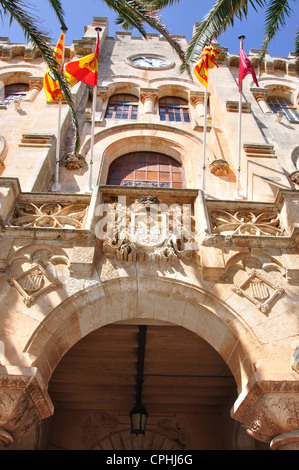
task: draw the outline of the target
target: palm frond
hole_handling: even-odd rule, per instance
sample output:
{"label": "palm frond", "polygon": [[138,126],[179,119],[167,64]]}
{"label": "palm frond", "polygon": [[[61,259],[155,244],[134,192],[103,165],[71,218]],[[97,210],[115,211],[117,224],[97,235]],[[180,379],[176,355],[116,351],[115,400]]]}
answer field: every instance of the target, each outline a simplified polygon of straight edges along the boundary
{"label": "palm frond", "polygon": [[298,27],[296,35],[295,44],[295,54],[297,58],[298,62],[299,60],[299,27]]}
{"label": "palm frond", "polygon": [[176,41],[174,36],[169,32],[163,23],[160,15],[160,11],[155,4],[155,2],[150,0],[104,0],[108,7],[116,11],[119,15],[117,22],[123,25],[127,30],[130,26],[137,29],[141,33],[143,37],[147,38],[147,33],[144,26],[145,23],[158,32],[167,40],[177,53],[185,67],[185,70],[190,74],[189,66],[185,61],[185,54],[180,44]]}
{"label": "palm frond", "polygon": [[269,43],[275,35],[278,30],[283,26],[285,26],[287,17],[290,17],[292,10],[289,4],[289,0],[269,0],[268,7],[266,11],[266,22],[265,35],[260,55],[260,63],[264,57]]}
{"label": "palm frond", "polygon": [[194,34],[189,44],[186,54],[186,59],[189,64],[198,56],[204,47],[214,40],[230,26],[233,26],[235,17],[241,20],[248,17],[248,2],[256,11],[258,7],[265,7],[266,0],[246,0],[242,1],[238,0],[217,0],[208,13],[201,22],[197,24]]}
{"label": "palm frond", "polygon": [[64,12],[61,1],[59,0],[49,0],[49,2],[52,6],[54,11],[55,12],[63,30],[67,30],[64,18]]}
{"label": "palm frond", "polygon": [[26,37],[32,41],[40,51],[42,56],[49,68],[51,68],[55,77],[58,81],[63,92],[65,98],[71,110],[76,136],[74,153],[78,151],[80,146],[79,129],[78,121],[69,84],[68,83],[53,53],[53,50],[49,42],[47,33],[36,26],[37,22],[35,18],[26,11],[26,4],[21,0],[0,0],[0,5],[4,14],[6,15],[10,15],[10,20],[18,23],[22,29]]}

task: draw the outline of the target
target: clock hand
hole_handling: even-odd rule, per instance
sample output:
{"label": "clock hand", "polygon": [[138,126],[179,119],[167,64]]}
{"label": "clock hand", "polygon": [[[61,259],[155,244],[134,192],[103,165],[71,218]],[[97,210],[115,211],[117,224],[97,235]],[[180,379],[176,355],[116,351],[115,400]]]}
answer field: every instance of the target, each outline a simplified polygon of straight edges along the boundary
{"label": "clock hand", "polygon": [[142,57],[142,59],[149,63],[151,66],[152,64],[152,60],[145,58],[147,57]]}

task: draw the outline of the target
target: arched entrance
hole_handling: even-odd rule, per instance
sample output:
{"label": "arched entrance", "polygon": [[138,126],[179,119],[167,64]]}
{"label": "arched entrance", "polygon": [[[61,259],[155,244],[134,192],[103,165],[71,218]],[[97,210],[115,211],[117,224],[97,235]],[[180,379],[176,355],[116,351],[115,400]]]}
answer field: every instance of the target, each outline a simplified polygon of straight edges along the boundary
{"label": "arched entrance", "polygon": [[[207,436],[207,428],[221,430],[216,441],[214,431],[212,444],[201,441],[200,445],[219,447],[223,421],[228,420],[228,426],[235,427],[229,417],[229,410],[237,394],[237,383],[239,393],[251,374],[250,352],[258,347],[258,343],[245,324],[236,314],[214,295],[203,289],[181,281],[150,275],[150,268],[145,273],[141,268],[135,276],[108,280],[91,286],[77,293],[63,302],[46,317],[27,344],[26,352],[37,357],[33,365],[38,367],[45,383],[49,382],[49,393],[55,407],[54,417],[48,420],[58,426],[56,436],[66,437],[71,434],[59,425],[60,420],[69,424],[71,429],[83,429],[86,437],[89,431],[96,440],[87,444],[91,449],[112,433],[118,433],[129,429],[129,414],[135,398],[137,330],[140,324],[147,325],[148,335],[146,359],[152,368],[148,374],[152,380],[156,380],[149,389],[144,388],[144,399],[148,399],[149,426],[157,426],[150,431],[161,435],[161,419],[163,423],[164,435],[173,440],[173,433],[186,427],[184,415],[188,415],[203,427],[202,436]],[[94,432],[101,420],[106,424],[106,435],[98,435]],[[203,415],[195,420],[194,408]],[[71,448],[82,445],[74,440]],[[197,431],[191,428],[191,436],[196,436]],[[154,341],[154,332],[159,339],[158,344]],[[59,439],[57,446],[64,447]],[[191,448],[196,444],[188,441]],[[84,416],[78,417],[82,410]],[[66,407],[74,411],[69,413]]]}
{"label": "arched entrance", "polygon": [[55,409],[48,440],[48,449],[153,449],[223,449],[228,442],[224,442],[229,420],[229,410],[237,395],[235,381],[228,367],[218,353],[204,340],[184,328],[167,324],[147,325],[142,394],[142,402],[148,411],[148,417],[145,435],[134,436],[130,432],[130,411],[135,403],[137,370],[138,342],[138,326],[126,323],[107,325],[91,333],[77,343],[65,356],[54,371],[50,381],[48,390]]}

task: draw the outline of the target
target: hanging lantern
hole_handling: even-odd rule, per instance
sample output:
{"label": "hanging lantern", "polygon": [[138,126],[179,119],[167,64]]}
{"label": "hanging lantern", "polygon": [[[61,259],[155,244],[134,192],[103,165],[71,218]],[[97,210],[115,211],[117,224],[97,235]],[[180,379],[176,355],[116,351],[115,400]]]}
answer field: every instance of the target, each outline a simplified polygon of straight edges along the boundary
{"label": "hanging lantern", "polygon": [[134,406],[130,413],[131,421],[131,433],[138,435],[139,434],[145,434],[146,421],[148,416],[148,414],[145,408],[141,405],[137,405],[135,406]]}

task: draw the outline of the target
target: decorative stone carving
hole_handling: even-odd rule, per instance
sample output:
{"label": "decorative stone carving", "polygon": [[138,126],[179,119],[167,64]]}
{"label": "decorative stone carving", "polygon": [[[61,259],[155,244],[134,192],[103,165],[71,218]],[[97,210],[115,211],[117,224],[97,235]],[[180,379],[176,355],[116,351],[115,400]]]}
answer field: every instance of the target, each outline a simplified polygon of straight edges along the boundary
{"label": "decorative stone carving", "polygon": [[297,170],[293,172],[292,172],[289,176],[291,180],[294,184],[299,185],[299,171]]}
{"label": "decorative stone carving", "polygon": [[268,381],[255,382],[246,395],[241,395],[235,404],[231,414],[233,418],[242,423],[243,426],[251,436],[260,441],[270,443],[275,437],[285,433],[299,430],[299,410],[298,393],[299,385],[298,381],[294,382]]}
{"label": "decorative stone carving", "polygon": [[0,449],[2,442],[2,447],[10,445],[14,439],[20,438],[28,434],[34,428],[39,425],[41,421],[52,415],[53,411],[53,405],[36,368],[27,368],[8,366],[0,366]]}
{"label": "decorative stone carving", "polygon": [[[135,435],[130,432],[130,429],[115,433],[111,433],[97,444],[92,450],[124,450],[133,449],[150,450],[154,447],[155,450],[168,450],[175,451],[182,450],[185,448],[180,443],[163,434],[153,431],[147,430],[145,435]],[[117,457],[114,457],[114,463],[117,463]]]}
{"label": "decorative stone carving", "polygon": [[33,303],[35,299],[43,293],[51,288],[54,288],[60,285],[60,281],[56,278],[52,277],[44,268],[41,264],[35,264],[32,268],[28,270],[16,277],[10,279],[9,284],[15,287],[22,297],[23,302],[28,306],[29,306]]}
{"label": "decorative stone carving", "polygon": [[78,169],[83,167],[85,163],[85,159],[84,159],[83,155],[79,154],[68,154],[65,160],[64,165],[67,169],[71,170]]}
{"label": "decorative stone carving", "polygon": [[[159,202],[157,198],[152,196],[142,196],[139,200],[129,206],[121,205],[117,203],[108,204],[107,210],[109,214],[107,235],[102,236],[98,234],[98,238],[103,238],[103,249],[105,253],[116,254],[120,261],[135,261],[143,262],[147,260],[175,260],[179,257],[188,256],[195,245],[194,233],[187,229],[185,222],[188,216],[183,207],[178,204],[173,204],[169,207],[165,204],[156,204]],[[192,218],[189,212],[189,224]]]}
{"label": "decorative stone carving", "polygon": [[234,235],[265,236],[284,236],[285,234],[284,230],[281,226],[280,219],[277,211],[271,210],[262,212],[246,210],[229,211],[219,210],[211,210],[210,213],[213,229],[213,233],[217,233]]}
{"label": "decorative stone carving", "polygon": [[80,229],[84,228],[86,217],[87,217],[88,205],[84,204],[69,204],[47,203],[39,205],[27,202],[17,204],[14,218],[10,222],[10,226],[34,227],[39,228],[45,227],[46,228],[76,228]]}
{"label": "decorative stone carving", "polygon": [[214,174],[217,176],[224,176],[228,175],[230,171],[228,162],[226,160],[222,159],[216,159],[211,163],[209,167],[212,174]]}
{"label": "decorative stone carving", "polygon": [[269,309],[271,304],[276,297],[280,296],[284,293],[284,289],[280,287],[277,287],[260,274],[257,270],[253,269],[242,283],[238,285],[234,285],[233,291],[240,295],[245,297],[257,306],[257,307],[262,313],[266,313]]}

